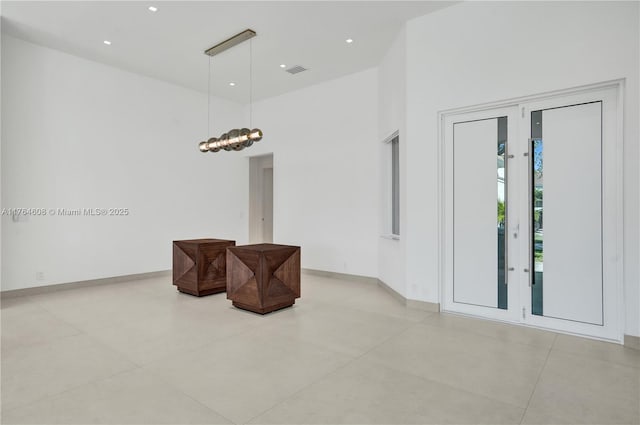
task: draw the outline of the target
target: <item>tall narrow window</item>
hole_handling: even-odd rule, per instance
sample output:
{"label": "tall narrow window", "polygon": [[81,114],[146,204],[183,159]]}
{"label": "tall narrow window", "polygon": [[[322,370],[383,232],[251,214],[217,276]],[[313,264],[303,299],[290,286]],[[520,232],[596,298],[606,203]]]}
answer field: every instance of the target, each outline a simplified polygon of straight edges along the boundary
{"label": "tall narrow window", "polygon": [[400,164],[399,137],[397,134],[390,140],[391,150],[391,231],[392,235],[400,236],[400,170],[399,172]]}

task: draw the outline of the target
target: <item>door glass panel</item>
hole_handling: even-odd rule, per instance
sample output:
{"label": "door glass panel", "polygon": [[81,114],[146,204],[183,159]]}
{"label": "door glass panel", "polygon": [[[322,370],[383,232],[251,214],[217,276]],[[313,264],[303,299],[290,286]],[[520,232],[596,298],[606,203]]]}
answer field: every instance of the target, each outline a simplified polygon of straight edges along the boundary
{"label": "door glass panel", "polygon": [[543,151],[542,128],[542,111],[533,111],[531,114],[531,142],[530,151],[532,154],[530,168],[531,166],[531,181],[532,187],[529,188],[532,194],[531,216],[533,221],[532,228],[533,234],[531,243],[532,251],[530,254],[532,256],[531,263],[533,264],[532,289],[532,303],[531,310],[533,315],[543,315],[543,260],[544,252],[543,205]]}
{"label": "door glass panel", "polygon": [[507,143],[507,117],[501,117],[497,119],[498,130],[497,145],[497,225],[498,257],[497,264],[498,272],[497,276],[498,298],[497,307],[501,309],[507,309],[507,284],[506,280],[507,276],[507,234],[506,230],[507,222],[507,173],[506,175],[507,165],[506,151]]}

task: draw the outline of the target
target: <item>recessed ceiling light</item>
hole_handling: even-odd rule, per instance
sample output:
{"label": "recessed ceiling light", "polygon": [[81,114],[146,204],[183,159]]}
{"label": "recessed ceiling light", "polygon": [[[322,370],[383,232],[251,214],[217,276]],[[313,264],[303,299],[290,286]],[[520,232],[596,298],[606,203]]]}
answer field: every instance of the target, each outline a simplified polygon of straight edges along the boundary
{"label": "recessed ceiling light", "polygon": [[350,38],[349,38],[345,40],[347,44],[348,42],[349,44],[353,42],[354,40]]}
{"label": "recessed ceiling light", "polygon": [[111,41],[107,40],[105,40],[102,42],[106,45],[110,45],[112,44]]}
{"label": "recessed ceiling light", "polygon": [[280,68],[286,68],[286,64],[280,64]]}
{"label": "recessed ceiling light", "polygon": [[158,7],[150,6],[149,5],[148,10],[152,12],[157,12],[158,9],[156,8]]}
{"label": "recessed ceiling light", "polygon": [[230,82],[229,84],[230,86],[234,86],[237,84],[234,82]]}

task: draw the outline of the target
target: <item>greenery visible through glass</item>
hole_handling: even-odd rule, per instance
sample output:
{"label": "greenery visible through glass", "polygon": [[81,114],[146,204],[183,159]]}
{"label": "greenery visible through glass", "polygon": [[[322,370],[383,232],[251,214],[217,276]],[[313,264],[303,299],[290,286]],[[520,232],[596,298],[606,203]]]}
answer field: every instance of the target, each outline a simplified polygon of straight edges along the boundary
{"label": "greenery visible through glass", "polygon": [[507,117],[499,117],[497,120],[497,132],[498,136],[497,145],[497,234],[498,250],[497,254],[498,258],[497,264],[498,274],[498,294],[497,307],[501,309],[507,309],[507,258],[508,258],[506,237],[507,215],[506,207],[507,197],[506,167],[507,127]]}
{"label": "greenery visible through glass", "polygon": [[497,218],[498,226],[504,226],[505,220],[505,204],[502,200],[498,200],[497,205]]}
{"label": "greenery visible through glass", "polygon": [[535,271],[542,271],[543,255],[543,166],[543,141],[539,139],[533,141],[533,169],[534,173],[533,204],[533,224],[534,232],[533,239]]}
{"label": "greenery visible through glass", "polygon": [[[542,228],[543,220],[543,188],[534,188],[534,210],[533,214],[534,228],[534,263],[543,263],[543,226]],[[542,175],[541,166],[542,162],[540,162],[540,181]]]}
{"label": "greenery visible through glass", "polygon": [[543,211],[544,203],[544,198],[543,171],[544,167],[543,158],[543,110],[531,112],[531,140],[530,150],[531,154],[530,163],[532,178],[530,190],[532,201],[530,206],[531,210],[532,228],[531,240],[532,252],[530,253],[532,262],[530,271],[532,282],[531,291],[532,299],[531,312],[535,315],[543,315],[543,274],[544,252],[544,233],[543,229],[544,217]]}

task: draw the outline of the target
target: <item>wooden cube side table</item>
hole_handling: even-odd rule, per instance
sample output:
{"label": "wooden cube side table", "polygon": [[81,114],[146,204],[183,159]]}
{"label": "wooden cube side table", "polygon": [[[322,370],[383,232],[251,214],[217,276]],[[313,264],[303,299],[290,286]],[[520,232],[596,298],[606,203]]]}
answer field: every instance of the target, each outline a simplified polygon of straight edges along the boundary
{"label": "wooden cube side table", "polygon": [[226,247],[235,246],[235,241],[215,239],[173,240],[173,283],[177,288],[181,292],[197,296],[203,296],[226,291]]}
{"label": "wooden cube side table", "polygon": [[296,298],[300,298],[300,247],[296,246],[269,244],[258,244],[232,247],[227,249],[227,298],[231,300],[235,307],[258,313],[264,314],[293,305]]}

